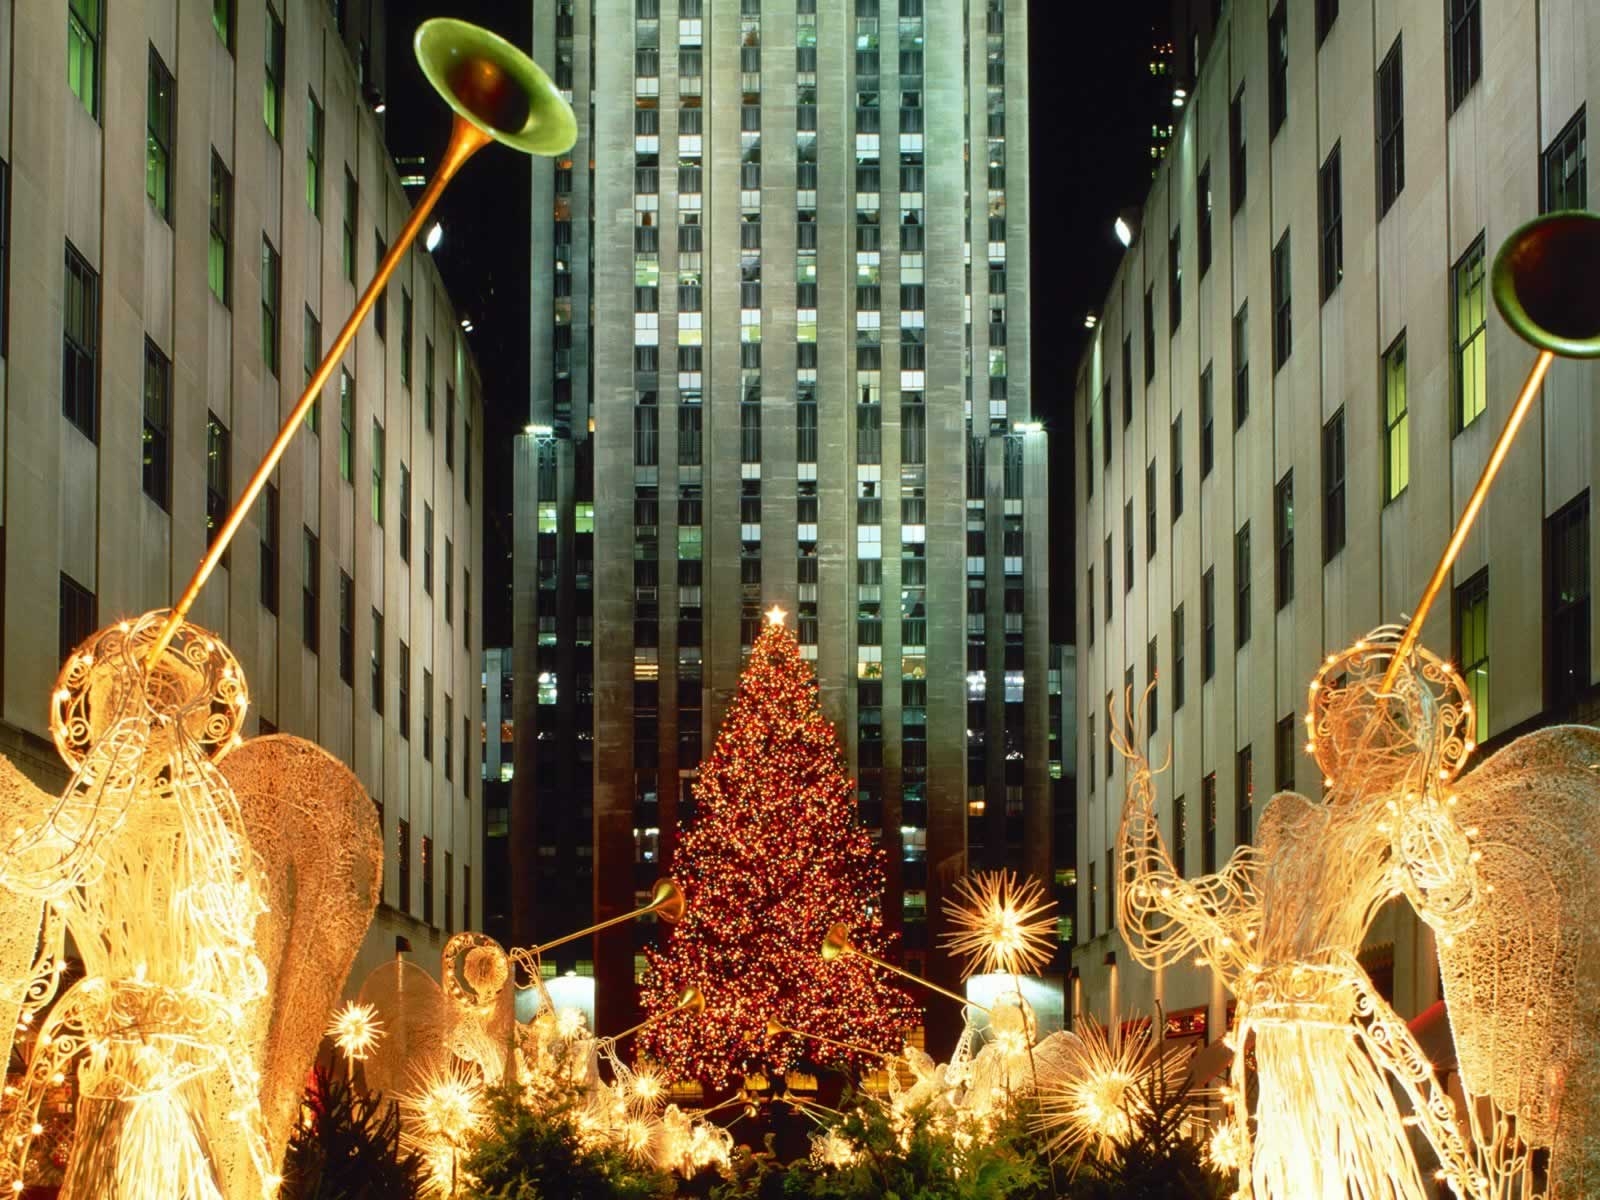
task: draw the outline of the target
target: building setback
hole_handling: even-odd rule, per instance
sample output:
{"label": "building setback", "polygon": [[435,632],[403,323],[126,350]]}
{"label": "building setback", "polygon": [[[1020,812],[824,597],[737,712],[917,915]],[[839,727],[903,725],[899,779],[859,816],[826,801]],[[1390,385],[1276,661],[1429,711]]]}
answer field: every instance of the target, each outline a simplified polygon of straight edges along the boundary
{"label": "building setback", "polygon": [[[864,821],[880,835],[890,861],[886,911],[914,968],[953,983],[952,969],[934,949],[944,889],[968,867],[1011,864],[1050,879],[1045,442],[1031,418],[1029,383],[1026,4],[1013,0],[964,5],[916,0],[562,0],[535,10],[534,51],[573,98],[581,132],[571,160],[534,170],[533,410],[519,447],[513,860],[526,864],[516,905],[520,941],[630,910],[671,857],[676,825],[692,814],[694,774],[723,715],[766,607],[782,606],[819,674],[824,711],[840,726]],[[614,934],[571,952],[596,965],[601,1029],[629,1023],[638,940]]]}
{"label": "building setback", "polygon": [[[378,254],[409,212],[369,103],[382,81],[360,73],[382,21],[342,29],[321,0],[246,0],[210,6],[178,0],[68,0],[9,6],[0,20],[0,171],[4,176],[3,542],[0,749],[41,785],[59,790],[67,780],[46,728],[46,702],[66,652],[99,626],[173,602],[375,268]],[[481,577],[481,403],[477,372],[433,263],[420,250],[408,256],[238,535],[191,616],[226,639],[247,673],[255,734],[279,730],[315,740],[353,769],[381,811],[385,845],[384,901],[352,978],[390,957],[401,934],[433,971],[444,936],[480,918],[481,826],[474,812],[480,697],[475,577]]]}
{"label": "building setback", "polygon": [[[1487,267],[1507,235],[1544,209],[1596,207],[1584,146],[1586,102],[1600,98],[1600,14],[1581,0],[1512,7],[1461,0],[1390,3],[1239,0],[1228,6],[1192,4],[1180,43],[1198,63],[1172,148],[1145,202],[1141,227],[1106,298],[1096,338],[1077,375],[1078,669],[1080,1007],[1095,1014],[1146,1012],[1157,999],[1192,1032],[1203,1015],[1212,1041],[1222,1035],[1230,1001],[1206,970],[1184,966],[1155,978],[1133,965],[1116,933],[1113,850],[1127,769],[1108,741],[1126,694],[1154,686],[1142,721],[1150,760],[1171,765],[1154,779],[1163,836],[1190,877],[1218,869],[1249,834],[1275,790],[1320,795],[1321,773],[1303,752],[1307,686],[1323,657],[1412,611],[1535,354],[1501,322],[1488,296]],[[1423,632],[1422,644],[1457,663],[1473,690],[1480,758],[1537,725],[1592,717],[1595,711],[1590,490],[1600,452],[1593,433],[1594,366],[1559,359]],[[1397,904],[1379,915],[1361,959],[1379,987],[1409,1017],[1439,998],[1432,935]]]}

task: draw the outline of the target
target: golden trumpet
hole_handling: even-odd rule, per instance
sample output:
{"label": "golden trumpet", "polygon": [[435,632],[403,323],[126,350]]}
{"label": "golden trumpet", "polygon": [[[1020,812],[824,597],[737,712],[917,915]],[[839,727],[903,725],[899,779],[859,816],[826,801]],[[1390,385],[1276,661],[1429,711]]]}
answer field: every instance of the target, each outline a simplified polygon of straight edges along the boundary
{"label": "golden trumpet", "polygon": [[987,1013],[989,1009],[972,1001],[967,998],[873,955],[860,950],[850,940],[848,927],[842,923],[836,923],[827,931],[820,948],[820,954],[825,961],[832,961],[853,954],[884,970],[916,983],[929,990],[955,1001],[959,1004]]}
{"label": "golden trumpet", "polygon": [[636,910],[608,919],[542,944],[518,951],[522,955],[536,957],[553,948],[591,934],[654,912],[669,924],[674,924],[684,915],[686,900],[677,883],[669,877],[662,877],[654,884],[650,903]]}
{"label": "golden trumpet", "polygon": [[787,1034],[800,1038],[838,1047],[845,1050],[884,1059],[891,1058],[893,1054],[868,1046],[813,1033],[783,1024],[774,1018],[769,1018],[766,1025],[767,1037],[775,1037],[781,1034]]}
{"label": "golden trumpet", "polygon": [[704,994],[698,987],[691,985],[683,991],[674,1007],[658,1013],[621,1032],[610,1039],[613,1043],[621,1041],[646,1027],[670,1016],[685,1012],[690,1012],[697,1015],[703,1012],[706,1006]]}
{"label": "golden trumpet", "polygon": [[1600,358],[1600,290],[1593,285],[1600,272],[1600,213],[1574,210],[1546,214],[1521,226],[1502,243],[1491,269],[1491,290],[1497,309],[1513,331],[1540,351],[1390,661],[1380,691],[1388,692],[1416,640],[1431,606],[1445,584],[1469,532],[1555,357]]}
{"label": "golden trumpet", "polygon": [[525,153],[555,157],[573,146],[578,128],[572,110],[546,74],[514,45],[478,26],[454,19],[431,19],[417,28],[413,49],[427,78],[455,112],[451,135],[432,179],[367,287],[240,496],[150,648],[146,665],[153,668],[188,613],[309,411],[451,179],[476,152],[493,140]]}

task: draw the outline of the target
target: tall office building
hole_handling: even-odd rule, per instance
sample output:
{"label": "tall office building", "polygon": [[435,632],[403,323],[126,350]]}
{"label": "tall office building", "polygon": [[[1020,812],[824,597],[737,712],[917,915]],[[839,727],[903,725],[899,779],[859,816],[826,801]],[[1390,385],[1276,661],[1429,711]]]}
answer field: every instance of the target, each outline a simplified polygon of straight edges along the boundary
{"label": "tall office building", "polygon": [[[889,853],[887,912],[913,968],[954,982],[935,945],[942,895],[968,867],[1011,864],[1050,878],[1045,442],[1029,407],[1026,3],[931,0],[558,0],[535,11],[534,52],[573,100],[581,131],[571,158],[534,171],[533,411],[519,448],[513,856],[527,865],[517,915],[525,938],[629,910],[672,857],[674,830],[692,814],[696,771],[726,708],[766,607],[784,607],[819,675],[824,711],[840,725],[864,820]],[[634,1001],[637,941],[625,932],[573,952],[598,965],[600,1028],[619,1028]]]}
{"label": "tall office building", "polygon": [[[47,701],[66,653],[99,626],[173,602],[199,560],[409,211],[371,107],[359,49],[381,35],[381,10],[353,3],[343,21],[321,0],[63,0],[0,7],[0,250],[5,301],[0,384],[4,396],[0,751],[44,787],[62,789],[66,773],[48,738]],[[251,703],[250,735],[280,730],[317,741],[354,771],[381,811],[385,845],[384,901],[352,978],[393,955],[399,935],[435,970],[442,938],[478,919],[481,823],[475,814],[479,677],[476,578],[481,579],[481,405],[477,373],[434,265],[421,249],[408,255],[196,604],[192,619],[223,636],[244,666]]]}
{"label": "tall office building", "polygon": [[[1155,999],[1186,1032],[1222,1036],[1230,1001],[1206,969],[1179,965],[1155,977],[1134,966],[1114,931],[1117,881],[1112,853],[1128,773],[1109,740],[1124,694],[1154,687],[1143,722],[1151,761],[1171,763],[1154,781],[1163,836],[1187,876],[1215,872],[1251,833],[1275,790],[1321,795],[1321,774],[1302,751],[1308,684],[1325,655],[1345,648],[1381,623],[1403,621],[1413,610],[1536,352],[1509,332],[1488,297],[1488,266],[1504,238],[1543,209],[1595,207],[1600,198],[1586,168],[1586,102],[1600,99],[1600,12],[1581,0],[1512,7],[1463,0],[1236,1],[1190,23],[1201,64],[1173,146],[1144,204],[1142,228],[1119,269],[1077,382],[1078,480],[1078,748],[1080,765],[1078,963],[1084,1010],[1147,1012]],[[1593,717],[1597,710],[1590,488],[1600,461],[1592,431],[1596,367],[1558,360],[1422,633],[1422,645],[1456,662],[1473,689],[1479,760],[1538,724]],[[1360,961],[1404,1017],[1439,998],[1432,935],[1398,902],[1376,919]]]}

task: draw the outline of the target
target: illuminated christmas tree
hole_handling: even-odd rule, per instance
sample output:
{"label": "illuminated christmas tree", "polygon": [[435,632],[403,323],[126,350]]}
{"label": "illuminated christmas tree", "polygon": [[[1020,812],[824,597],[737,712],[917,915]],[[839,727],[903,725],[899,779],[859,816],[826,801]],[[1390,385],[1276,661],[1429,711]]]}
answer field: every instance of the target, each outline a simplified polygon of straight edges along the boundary
{"label": "illuminated christmas tree", "polygon": [[[882,926],[883,854],[856,816],[854,785],[846,775],[835,730],[820,711],[816,679],[775,608],[754,648],[711,755],[701,765],[695,818],[683,831],[670,871],[686,892],[687,909],[660,951],[652,951],[642,1001],[648,1015],[665,1014],[689,985],[701,987],[707,1000],[704,1013],[663,1015],[639,1034],[640,1050],[674,1076],[723,1087],[734,1077],[759,1071],[778,1077],[801,1061],[873,1066],[877,1059],[860,1048],[897,1051],[907,1029],[921,1020],[918,1008],[874,967],[853,954],[825,963],[818,952],[831,925],[845,923],[854,944],[874,955],[886,954],[891,939]],[[769,1021],[811,1036],[769,1032]]]}

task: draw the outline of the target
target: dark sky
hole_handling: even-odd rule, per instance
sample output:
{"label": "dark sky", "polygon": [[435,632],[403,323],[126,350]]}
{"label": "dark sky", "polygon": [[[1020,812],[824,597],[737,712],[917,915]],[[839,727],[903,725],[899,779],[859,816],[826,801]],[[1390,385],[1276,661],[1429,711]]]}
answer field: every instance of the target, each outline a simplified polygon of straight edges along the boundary
{"label": "dark sky", "polygon": [[[1118,209],[1141,200],[1149,183],[1148,128],[1151,118],[1148,64],[1153,25],[1166,20],[1170,0],[1031,0],[1030,56],[1033,354],[1034,408],[1051,433],[1053,543],[1059,558],[1052,565],[1052,627],[1056,638],[1070,634],[1071,470],[1076,461],[1071,405],[1076,363],[1084,345],[1083,314],[1099,305],[1121,252],[1109,230]],[[457,307],[475,323],[470,338],[486,382],[485,482],[489,523],[485,533],[485,645],[510,644],[510,440],[528,418],[529,159],[492,146],[466,167],[439,203],[446,236],[435,257]],[[425,83],[410,51],[411,31],[427,16],[454,16],[487,26],[520,46],[530,44],[531,3],[521,0],[389,0],[388,120],[391,151],[436,156],[448,137],[449,111]]]}

